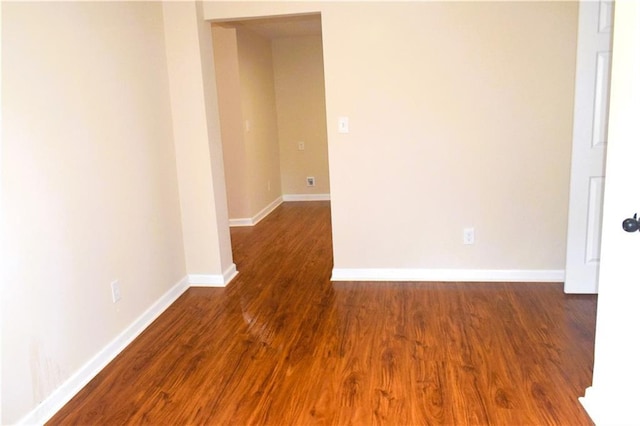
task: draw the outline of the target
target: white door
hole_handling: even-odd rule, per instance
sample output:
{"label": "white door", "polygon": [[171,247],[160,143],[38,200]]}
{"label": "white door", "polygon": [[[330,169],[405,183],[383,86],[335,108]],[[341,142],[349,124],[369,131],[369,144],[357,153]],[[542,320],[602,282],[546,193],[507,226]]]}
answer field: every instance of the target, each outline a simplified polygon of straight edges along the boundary
{"label": "white door", "polygon": [[597,293],[597,280],[600,256],[600,244],[602,209],[602,198],[604,182],[609,98],[611,43],[611,35],[613,22],[613,5],[611,0],[589,1],[580,1],[574,116],[569,212],[565,274],[565,293]]}
{"label": "white door", "polygon": [[623,231],[621,224],[623,220],[640,211],[640,191],[638,187],[638,162],[640,158],[640,3],[636,0],[616,0],[609,131],[609,144],[607,156],[607,180],[605,188],[602,229],[602,249],[595,344],[593,383],[581,401],[597,425],[640,424],[638,385],[640,381],[640,345],[638,341],[640,321],[639,303],[640,293],[640,232],[628,233]]}

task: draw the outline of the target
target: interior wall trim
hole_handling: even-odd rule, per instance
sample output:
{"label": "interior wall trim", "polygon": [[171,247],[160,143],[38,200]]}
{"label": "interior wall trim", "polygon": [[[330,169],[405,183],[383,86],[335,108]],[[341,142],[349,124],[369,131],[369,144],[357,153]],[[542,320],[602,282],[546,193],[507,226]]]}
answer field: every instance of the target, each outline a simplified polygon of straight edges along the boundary
{"label": "interior wall trim", "polygon": [[276,208],[283,202],[283,197],[279,196],[254,216],[250,218],[229,218],[229,226],[233,227],[254,226],[267,216]]}
{"label": "interior wall trim", "polygon": [[238,273],[235,263],[227,268],[228,269],[222,273],[224,274],[188,274],[188,282],[190,286],[197,287],[225,287]]}
{"label": "interior wall trim", "polygon": [[565,270],[500,270],[478,269],[410,269],[380,268],[333,268],[331,281],[433,281],[456,282],[564,282]]}
{"label": "interior wall trim", "polygon": [[282,197],[284,202],[291,201],[330,201],[330,194],[284,194]]}

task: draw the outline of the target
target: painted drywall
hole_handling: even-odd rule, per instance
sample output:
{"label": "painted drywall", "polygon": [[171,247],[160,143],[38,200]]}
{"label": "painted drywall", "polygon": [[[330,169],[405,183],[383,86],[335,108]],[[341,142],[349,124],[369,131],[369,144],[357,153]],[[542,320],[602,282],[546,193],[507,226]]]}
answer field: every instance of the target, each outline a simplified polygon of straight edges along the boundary
{"label": "painted drywall", "polygon": [[279,147],[271,45],[269,40],[246,29],[237,29],[213,25],[211,34],[216,62],[216,77],[218,88],[218,102],[220,106],[220,121],[228,197],[229,217],[233,220],[251,220],[281,196]]}
{"label": "painted drywall", "polygon": [[246,29],[237,29],[239,67],[242,108],[245,127],[245,138],[248,192],[252,216],[259,212],[281,195],[280,178],[280,166],[272,55],[270,41]]}
{"label": "painted drywall", "polygon": [[[282,190],[283,194],[330,194],[324,78],[324,68],[322,52],[322,36],[305,36],[303,37],[279,38],[272,40],[272,50],[277,111]],[[316,187],[306,186],[306,178],[311,176],[315,178]],[[301,141],[304,145],[304,151],[298,148]]]}
{"label": "painted drywall", "polygon": [[[167,68],[162,5],[152,2],[2,3],[2,108],[3,112],[2,145],[3,264],[2,279],[2,424],[13,424],[33,409],[186,274]],[[112,303],[109,283],[118,278],[123,299],[116,304]]]}
{"label": "painted drywall", "polygon": [[233,221],[252,221],[266,208],[281,196],[280,175],[280,155],[278,145],[278,128],[273,77],[273,62],[271,54],[271,44],[269,40],[248,30],[223,27],[212,25],[212,37],[216,62],[216,72],[215,77],[218,87],[218,96],[217,103],[220,113],[220,122],[227,187],[227,195],[229,210],[229,218]]}
{"label": "painted drywall", "polygon": [[[190,126],[189,113],[178,117],[169,100],[183,83],[192,94],[201,89],[205,100],[177,101],[187,111],[196,111],[197,142],[207,133],[210,169],[198,179],[213,179],[213,196],[214,213],[202,217],[217,223],[219,266],[230,263],[224,219],[217,124],[212,67],[204,19],[322,11],[328,134],[329,141],[336,266],[347,268],[375,266],[517,268],[554,269],[563,265],[577,4],[572,2],[494,3],[333,3],[244,2],[185,4],[189,12],[175,15],[157,3],[2,3],[2,235],[3,239],[2,304],[2,423],[13,423],[34,406],[188,271],[184,254],[188,250],[180,229],[184,193],[189,194],[188,173],[176,167],[172,136],[176,127]],[[477,244],[471,247],[460,245],[462,224],[477,227]],[[121,280],[123,301],[112,305],[108,285],[115,277]],[[351,117],[351,134],[338,135],[334,126],[339,115]],[[186,48],[186,68],[180,68],[180,39],[189,47],[196,41],[199,55]],[[201,88],[189,86],[179,78],[182,70],[187,78],[201,78]],[[163,31],[163,24],[178,32],[196,30],[185,36]],[[169,15],[183,25],[165,21]],[[183,127],[176,135],[189,135]]]}
{"label": "painted drywall", "polygon": [[[215,275],[221,271],[224,285],[228,284],[237,274],[236,266],[233,262],[225,180],[219,106],[217,100],[217,85],[216,87],[213,47],[211,36],[211,24],[204,19],[203,2],[196,1],[181,6],[188,8],[193,17],[190,21],[197,31],[200,56],[200,61],[194,60],[193,65],[199,65],[198,71],[195,75],[202,80],[203,95],[203,105],[206,121],[207,134],[211,175],[206,178],[211,179],[213,188],[214,208],[216,232],[215,244],[217,245],[218,255]],[[181,74],[181,78],[194,78],[195,71],[186,70],[186,73]],[[166,16],[172,9],[165,9],[165,36],[167,36],[169,29],[166,24]],[[184,31],[184,23],[173,28],[178,31]],[[185,105],[185,108],[193,110],[194,104]],[[191,272],[190,266],[187,260],[187,269]],[[175,115],[173,121],[175,130],[176,124]]]}
{"label": "painted drywall", "polygon": [[[518,270],[560,270],[564,268],[578,3],[574,2],[216,2],[204,3],[204,17],[211,20],[321,11],[322,23],[335,268],[372,268]],[[474,226],[477,238],[474,245],[462,245],[462,229]],[[350,134],[337,133],[338,116],[350,117]]]}
{"label": "painted drywall", "polygon": [[190,2],[164,2],[162,6],[166,45],[166,57],[170,92],[174,142],[184,239],[184,249],[187,269],[190,275],[214,276],[222,275],[235,268],[232,261],[231,246],[228,226],[227,205],[218,108],[212,43],[210,26],[202,17],[201,4]]}
{"label": "painted drywall", "polygon": [[222,21],[240,18],[265,17],[295,14],[302,14],[318,12],[325,10],[330,7],[329,2],[293,1],[275,1],[271,2],[238,0],[234,1],[224,1],[211,0],[203,2],[203,10],[205,19]]}
{"label": "painted drywall", "polygon": [[[223,150],[229,212],[232,223],[242,222],[254,223],[264,210],[282,195],[329,194],[328,162],[321,36],[270,40],[241,27],[237,29],[227,24],[212,24],[212,31]],[[308,187],[305,180],[310,175],[316,179],[316,187]],[[305,151],[298,150],[298,142],[305,142]]]}
{"label": "painted drywall", "polygon": [[230,218],[249,218],[253,216],[250,208],[247,181],[247,156],[245,146],[239,67],[237,38],[235,29],[212,25],[212,36],[214,51],[215,66],[222,141],[228,205],[228,214]]}

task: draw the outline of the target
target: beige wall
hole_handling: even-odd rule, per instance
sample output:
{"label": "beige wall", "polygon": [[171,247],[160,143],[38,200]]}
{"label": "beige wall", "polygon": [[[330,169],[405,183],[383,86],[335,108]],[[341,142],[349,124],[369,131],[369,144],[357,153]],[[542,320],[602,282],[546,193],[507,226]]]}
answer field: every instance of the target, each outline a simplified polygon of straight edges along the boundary
{"label": "beige wall", "polygon": [[[282,195],[298,194],[329,194],[328,162],[321,36],[270,40],[243,28],[239,29],[213,24],[212,33],[216,63],[216,74],[225,170],[230,218],[238,220],[253,218]],[[316,177],[316,187],[306,187],[307,176]],[[300,141],[305,143],[305,151],[297,150]]]}
{"label": "beige wall", "polygon": [[[564,268],[577,18],[576,2],[315,2],[311,3],[209,2],[204,5],[205,18],[215,19],[321,11],[322,17],[334,243],[335,268],[419,268],[556,270]],[[476,245],[462,245],[462,228],[476,227]],[[351,133],[337,134],[337,117],[350,117]]]}
{"label": "beige wall", "polygon": [[[203,2],[195,0],[188,7],[192,12],[193,21],[189,22],[197,31],[200,61],[193,60],[194,69],[198,65],[198,72],[194,76],[195,70],[185,69],[181,74],[181,78],[198,78],[202,80],[202,100],[200,104],[204,110],[208,144],[211,175],[204,177],[212,182],[214,210],[213,219],[216,228],[215,239],[216,248],[215,269],[209,270],[214,274],[221,273],[225,285],[237,274],[236,266],[233,262],[224,169],[219,106],[217,100],[217,88],[215,78],[215,70],[210,23],[204,19]],[[184,31],[184,24],[174,29],[177,31]],[[193,109],[193,104],[186,104],[184,109]],[[165,21],[165,38],[169,31]],[[187,258],[187,269],[191,271],[189,262]],[[175,114],[173,120],[175,129],[176,125]],[[185,224],[183,211],[183,229]],[[165,16],[169,11],[165,8]]]}
{"label": "beige wall", "polygon": [[[3,3],[2,134],[3,275],[2,280],[2,424],[9,424],[24,416],[186,274],[172,131],[161,5],[156,3],[64,3]],[[119,278],[123,300],[112,304],[109,283]]]}
{"label": "beige wall", "polygon": [[[87,369],[109,356],[106,345],[122,341],[159,301],[184,286],[186,275],[202,274],[214,278],[234,269],[231,254],[209,23],[202,20],[202,7],[195,2],[31,3],[2,3],[2,151],[1,155],[2,257],[1,424],[12,424],[27,415],[31,421],[47,414],[70,390],[93,372]],[[114,305],[111,298],[110,282],[119,279],[123,299]]]}
{"label": "beige wall", "polygon": [[230,218],[245,218],[252,217],[249,201],[247,178],[247,158],[245,146],[239,67],[237,38],[235,29],[213,25],[212,30],[218,98],[220,110],[220,118],[228,203],[228,213]]}
{"label": "beige wall", "polygon": [[247,178],[250,197],[250,203],[252,216],[259,212],[281,195],[280,179],[280,165],[277,126],[277,122],[272,59],[270,41],[249,31],[240,29],[238,33],[238,48],[242,106],[244,119],[248,126],[245,130],[245,137],[247,160]]}
{"label": "beige wall", "polygon": [[[278,38],[273,40],[272,44],[280,152],[280,167],[283,194],[330,194],[329,178],[324,77],[324,71],[321,36],[306,36],[302,37]],[[316,187],[306,187],[306,181],[307,176],[315,177]],[[304,142],[304,151],[298,149],[298,142]]]}
{"label": "beige wall", "polygon": [[229,205],[229,218],[234,219],[251,219],[281,196],[280,171],[280,163],[272,56],[270,41],[246,29],[221,28],[214,25],[212,29],[212,36],[215,49],[216,64],[216,78],[219,87],[218,98],[221,112],[220,116],[223,140],[225,169],[227,173],[227,185]]}
{"label": "beige wall", "polygon": [[[439,268],[562,269],[564,258],[577,15],[576,2],[491,3],[339,3],[237,2],[196,4],[192,3],[2,3],[2,321],[2,423],[13,423],[37,405],[187,273],[218,273],[231,263],[218,116],[208,24],[202,19],[322,11],[322,17],[335,262],[337,268]],[[476,226],[476,246],[462,246],[460,234],[463,226]],[[115,278],[121,281],[123,300],[113,305],[108,283]],[[337,116],[350,116],[351,134],[336,133]],[[255,180],[262,188],[273,171],[259,170]],[[252,130],[261,118],[250,116]]]}
{"label": "beige wall", "polygon": [[192,275],[221,275],[233,268],[227,211],[227,206],[217,97],[210,25],[202,19],[201,5],[190,2],[162,2],[164,21],[164,34],[166,42],[166,65],[168,70],[175,152],[184,238],[184,247],[187,270]]}

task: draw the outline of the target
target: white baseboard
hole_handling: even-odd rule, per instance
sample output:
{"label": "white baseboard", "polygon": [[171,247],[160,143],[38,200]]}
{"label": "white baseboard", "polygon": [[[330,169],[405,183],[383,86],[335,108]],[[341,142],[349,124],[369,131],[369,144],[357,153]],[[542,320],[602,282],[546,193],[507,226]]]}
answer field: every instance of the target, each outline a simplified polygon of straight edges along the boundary
{"label": "white baseboard", "polygon": [[227,270],[223,272],[223,276],[224,284],[225,286],[231,282],[238,274],[238,272],[235,263],[232,263],[227,269]]}
{"label": "white baseboard", "polygon": [[117,336],[35,408],[16,424],[25,425],[44,424],[78,393],[86,385],[110,362],[136,338],[186,290],[189,286],[187,277],[184,277],[154,303],[140,316]]}
{"label": "white baseboard", "polygon": [[253,226],[254,224],[253,219],[251,218],[239,218],[231,219],[230,217],[229,222],[229,226],[232,227],[236,227]]}
{"label": "white baseboard", "polygon": [[330,201],[330,194],[285,194],[276,199],[254,216],[250,218],[229,218],[229,227],[239,227],[254,226],[267,216],[283,202],[300,201]]}
{"label": "white baseboard", "polygon": [[[191,274],[183,278],[154,303],[149,308],[35,408],[17,423],[23,425],[44,424],[57,412],[140,334],[181,295],[191,286],[226,286],[237,274],[236,265],[232,264],[223,274],[215,275]],[[492,282],[500,281],[509,282],[562,282],[564,278],[564,270],[455,270],[433,269],[353,269],[334,268],[331,281],[459,281]],[[581,399],[582,405],[588,406],[588,395]]]}
{"label": "white baseboard", "polygon": [[368,268],[364,269],[342,268],[334,268],[332,274],[331,281],[433,281],[456,282],[564,282],[564,270],[496,270],[444,269],[395,269],[391,268],[385,269]]}
{"label": "white baseboard", "polygon": [[188,274],[188,282],[190,286],[207,287],[225,287],[238,273],[236,269],[236,265],[232,264],[223,274]]}
{"label": "white baseboard", "polygon": [[284,194],[282,197],[283,201],[287,202],[294,201],[330,201],[330,194]]}
{"label": "white baseboard", "polygon": [[280,205],[283,201],[283,197],[278,197],[254,216],[250,218],[229,218],[229,226],[231,227],[254,226],[267,216]]}
{"label": "white baseboard", "polygon": [[191,286],[199,286],[222,287],[229,283],[237,274],[236,265],[232,263],[223,274],[215,275],[201,275],[191,274],[183,278],[152,305],[147,310],[100,351],[40,404],[16,424],[25,425],[44,424],[67,403],[85,386],[110,362],[119,354],[137,337],[181,295]]}

